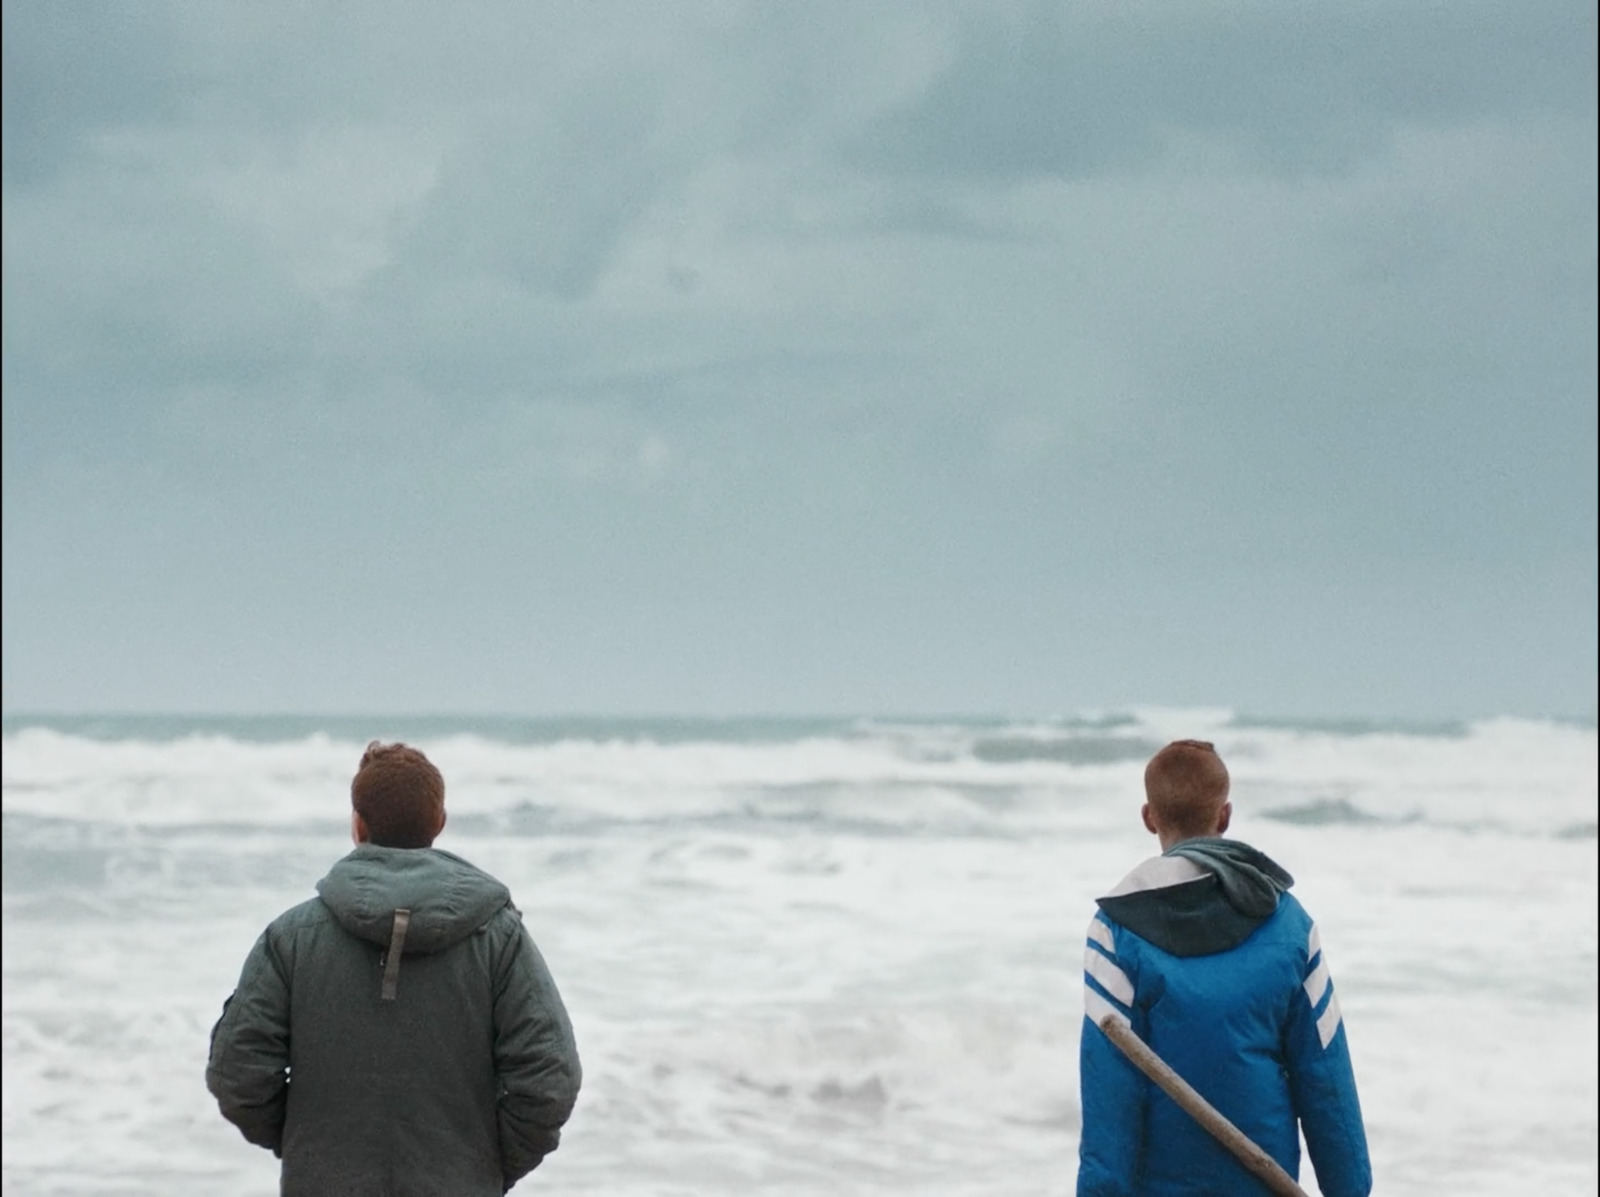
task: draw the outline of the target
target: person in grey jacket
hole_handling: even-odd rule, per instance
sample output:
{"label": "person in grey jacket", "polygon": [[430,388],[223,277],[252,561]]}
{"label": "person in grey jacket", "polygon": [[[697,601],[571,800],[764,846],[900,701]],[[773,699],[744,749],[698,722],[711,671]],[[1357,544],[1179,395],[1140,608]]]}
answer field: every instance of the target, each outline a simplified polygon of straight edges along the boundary
{"label": "person in grey jacket", "polygon": [[414,747],[372,743],[351,784],[353,849],[317,885],[318,896],[283,913],[259,937],[212,1034],[206,1081],[222,1112],[248,1139],[280,1156],[282,1194],[382,1197],[434,1194],[499,1197],[555,1150],[580,1088],[581,1070],[572,1029],[558,991],[505,886],[464,860],[431,845],[445,825],[444,782],[438,770]]}

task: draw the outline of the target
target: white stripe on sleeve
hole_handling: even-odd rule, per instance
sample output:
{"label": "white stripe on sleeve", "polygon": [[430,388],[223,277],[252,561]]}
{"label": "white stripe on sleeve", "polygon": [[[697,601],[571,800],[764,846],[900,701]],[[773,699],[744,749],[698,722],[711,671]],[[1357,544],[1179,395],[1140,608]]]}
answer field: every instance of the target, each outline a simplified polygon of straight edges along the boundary
{"label": "white stripe on sleeve", "polygon": [[1125,1005],[1132,1006],[1134,998],[1134,986],[1123,970],[1109,958],[1092,947],[1086,947],[1085,952],[1085,971],[1113,997]]}
{"label": "white stripe on sleeve", "polygon": [[1108,1014],[1125,1025],[1131,1025],[1129,1019],[1110,1002],[1090,986],[1085,985],[1084,998],[1085,1016],[1098,1026]]}
{"label": "white stripe on sleeve", "polygon": [[1310,929],[1308,937],[1307,948],[1308,960],[1314,958],[1321,950],[1320,934],[1317,926],[1313,923]]}
{"label": "white stripe on sleeve", "polygon": [[1103,921],[1099,917],[1092,919],[1087,933],[1089,941],[1098,944],[1105,949],[1107,953],[1115,955],[1114,938],[1110,927]]}
{"label": "white stripe on sleeve", "polygon": [[1317,1022],[1317,1028],[1322,1046],[1326,1049],[1330,1044],[1340,1025],[1342,1017],[1337,993],[1330,996],[1327,1008]]}
{"label": "white stripe on sleeve", "polygon": [[1329,971],[1325,957],[1318,960],[1316,967],[1304,982],[1303,987],[1313,1009],[1320,1003],[1331,982]]}

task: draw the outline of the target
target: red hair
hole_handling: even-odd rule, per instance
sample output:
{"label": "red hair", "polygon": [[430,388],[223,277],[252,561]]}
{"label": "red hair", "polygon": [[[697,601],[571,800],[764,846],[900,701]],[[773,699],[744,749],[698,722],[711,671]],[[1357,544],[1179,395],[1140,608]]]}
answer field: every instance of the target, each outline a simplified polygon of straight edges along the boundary
{"label": "red hair", "polygon": [[441,773],[420,751],[401,743],[385,744],[375,740],[368,745],[351,784],[352,806],[366,824],[368,839],[374,845],[397,848],[428,848],[443,827],[444,783]]}
{"label": "red hair", "polygon": [[1147,799],[1159,824],[1186,837],[1214,834],[1219,814],[1228,797],[1230,786],[1229,772],[1210,742],[1187,739],[1172,742],[1155,754],[1145,767],[1144,780]]}

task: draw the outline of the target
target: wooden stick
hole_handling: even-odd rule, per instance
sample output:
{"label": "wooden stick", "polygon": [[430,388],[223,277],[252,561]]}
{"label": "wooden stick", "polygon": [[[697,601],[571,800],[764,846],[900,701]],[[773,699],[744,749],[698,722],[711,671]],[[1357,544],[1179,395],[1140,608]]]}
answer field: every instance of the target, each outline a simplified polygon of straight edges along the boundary
{"label": "wooden stick", "polygon": [[1140,1071],[1148,1077],[1280,1197],[1309,1197],[1305,1192],[1272,1157],[1245,1135],[1165,1063],[1132,1030],[1127,1021],[1115,1014],[1107,1014],[1097,1025]]}

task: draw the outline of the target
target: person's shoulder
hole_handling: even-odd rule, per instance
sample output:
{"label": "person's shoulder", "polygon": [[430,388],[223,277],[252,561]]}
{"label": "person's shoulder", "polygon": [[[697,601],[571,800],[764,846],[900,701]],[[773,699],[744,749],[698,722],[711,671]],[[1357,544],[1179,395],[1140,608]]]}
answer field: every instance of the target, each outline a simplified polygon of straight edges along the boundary
{"label": "person's shoulder", "polygon": [[1285,892],[1279,896],[1278,907],[1263,925],[1258,933],[1258,938],[1305,952],[1308,956],[1313,953],[1316,936],[1316,925],[1310,914],[1293,894]]}
{"label": "person's shoulder", "polygon": [[332,920],[332,913],[320,897],[312,897],[284,911],[268,925],[265,933],[270,939],[291,936],[304,929],[324,926]]}
{"label": "person's shoulder", "polygon": [[514,902],[508,900],[505,904],[496,910],[483,925],[479,931],[498,939],[520,939],[528,934],[521,912]]}
{"label": "person's shoulder", "polygon": [[1281,920],[1292,925],[1310,927],[1314,922],[1310,914],[1294,894],[1285,891],[1279,898],[1278,909],[1275,913]]}

